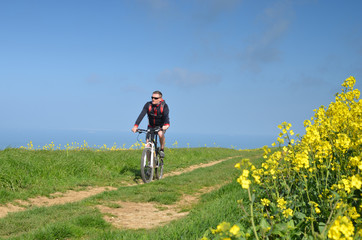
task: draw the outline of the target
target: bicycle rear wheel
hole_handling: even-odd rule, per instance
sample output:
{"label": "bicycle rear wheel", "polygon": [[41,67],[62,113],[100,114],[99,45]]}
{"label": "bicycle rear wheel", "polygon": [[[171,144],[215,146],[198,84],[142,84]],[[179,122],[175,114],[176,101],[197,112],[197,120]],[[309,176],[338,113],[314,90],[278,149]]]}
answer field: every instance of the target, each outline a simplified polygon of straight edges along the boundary
{"label": "bicycle rear wheel", "polygon": [[163,175],[163,165],[164,167],[163,161],[163,157],[162,159],[158,153],[156,156],[156,161],[157,159],[156,163],[157,167],[156,166],[155,171],[156,179],[162,179]]}
{"label": "bicycle rear wheel", "polygon": [[[141,176],[144,183],[149,183],[153,178],[153,169],[151,159],[151,149],[149,148],[145,148],[143,151],[141,161]],[[155,153],[154,155],[154,160],[155,158]]]}

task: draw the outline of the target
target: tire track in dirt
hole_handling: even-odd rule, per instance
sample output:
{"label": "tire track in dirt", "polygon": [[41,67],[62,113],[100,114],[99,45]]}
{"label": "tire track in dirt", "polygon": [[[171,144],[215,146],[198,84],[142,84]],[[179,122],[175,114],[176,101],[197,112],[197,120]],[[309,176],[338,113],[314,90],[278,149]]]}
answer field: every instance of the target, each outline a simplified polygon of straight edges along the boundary
{"label": "tire track in dirt", "polygon": [[[0,205],[0,218],[6,217],[8,213],[13,212],[25,211],[35,206],[38,207],[58,205],[80,201],[84,199],[106,191],[118,190],[117,188],[108,186],[109,187],[90,187],[85,190],[80,191],[76,191],[70,190],[63,193],[58,192],[50,195],[50,197],[41,196],[24,200],[16,200],[12,203],[8,203],[5,205]],[[165,174],[164,173],[164,177],[174,176],[189,172],[199,168],[209,167],[222,162],[235,158],[242,157],[240,156],[235,156],[211,162],[194,165],[187,168],[169,173]],[[171,216],[183,216],[188,214],[186,213],[175,213],[176,205],[179,207],[180,203],[178,203],[174,206],[165,206],[161,207],[169,209],[169,212],[165,211],[166,215],[170,216],[169,221],[173,220]],[[138,204],[137,211],[133,212],[142,211],[140,210],[146,208],[153,209],[148,205],[153,203],[132,203],[134,204]],[[132,204],[130,203],[120,202],[121,207],[122,205],[126,207],[121,209],[131,208]],[[103,206],[104,207],[96,206],[103,212],[108,212],[107,207]],[[181,201],[188,201],[184,199],[192,199],[192,196],[184,196]],[[135,184],[131,184],[126,186],[133,186],[141,184],[139,183]],[[113,214],[114,214],[114,211],[108,210]],[[105,220],[112,222],[112,219]],[[144,226],[144,228],[149,228],[149,226]],[[200,191],[206,193],[203,189]],[[135,223],[139,225],[139,221]],[[145,208],[142,206],[146,206]]]}
{"label": "tire track in dirt", "polygon": [[190,172],[196,169],[200,168],[209,167],[217,164],[234,158],[240,157],[242,156],[233,156],[235,157],[230,157],[223,159],[215,161],[214,161],[207,163],[203,163],[195,165],[193,165],[187,168],[177,171],[176,171],[169,173],[164,174],[164,177],[168,177],[173,176],[180,175],[184,173]]}
{"label": "tire track in dirt", "polygon": [[72,202],[76,202],[92,196],[106,191],[116,190],[118,188],[110,187],[90,187],[85,190],[79,191],[70,190],[63,193],[58,192],[50,195],[50,197],[41,196],[24,200],[16,200],[12,203],[9,203],[5,205],[0,206],[0,218],[5,217],[8,213],[13,212],[17,212],[26,210],[34,206],[39,207],[48,206],[59,205]]}

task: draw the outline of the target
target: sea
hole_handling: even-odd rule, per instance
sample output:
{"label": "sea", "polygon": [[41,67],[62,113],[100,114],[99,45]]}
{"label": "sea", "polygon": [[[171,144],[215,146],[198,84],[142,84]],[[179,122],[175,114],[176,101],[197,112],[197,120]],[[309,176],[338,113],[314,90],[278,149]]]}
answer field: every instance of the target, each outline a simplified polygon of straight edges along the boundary
{"label": "sea", "polygon": [[[12,148],[27,147],[31,141],[35,149],[42,149],[45,145],[54,144],[55,148],[65,149],[65,145],[81,146],[86,142],[89,147],[95,148],[99,148],[105,145],[110,148],[117,145],[117,148],[129,148],[136,143],[140,141],[145,141],[145,135],[131,132],[126,132],[103,130],[0,130],[0,150],[7,148]],[[189,147],[193,148],[202,147],[215,147],[241,149],[253,149],[260,148],[264,146],[270,146],[276,140],[276,136],[266,135],[252,135],[230,134],[196,134],[175,133],[169,130],[166,134],[166,147],[175,148],[184,148]]]}

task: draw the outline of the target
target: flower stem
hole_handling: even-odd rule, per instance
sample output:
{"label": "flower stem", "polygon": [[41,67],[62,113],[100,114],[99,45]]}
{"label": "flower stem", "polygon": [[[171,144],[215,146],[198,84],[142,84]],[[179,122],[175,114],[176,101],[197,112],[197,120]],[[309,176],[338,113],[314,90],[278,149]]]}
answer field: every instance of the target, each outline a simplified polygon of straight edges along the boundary
{"label": "flower stem", "polygon": [[254,221],[253,207],[253,203],[250,190],[250,186],[248,189],[248,193],[250,202],[250,208],[251,220],[253,228],[254,234],[257,240],[259,240],[256,230],[255,224]]}

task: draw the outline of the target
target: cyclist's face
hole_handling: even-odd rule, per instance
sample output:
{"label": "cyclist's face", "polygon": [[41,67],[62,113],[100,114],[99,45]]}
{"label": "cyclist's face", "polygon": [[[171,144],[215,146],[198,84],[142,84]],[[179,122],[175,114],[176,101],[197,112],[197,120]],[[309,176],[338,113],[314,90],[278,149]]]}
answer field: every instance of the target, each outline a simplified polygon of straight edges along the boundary
{"label": "cyclist's face", "polygon": [[153,94],[152,97],[152,104],[158,105],[162,99],[160,95],[158,94]]}

